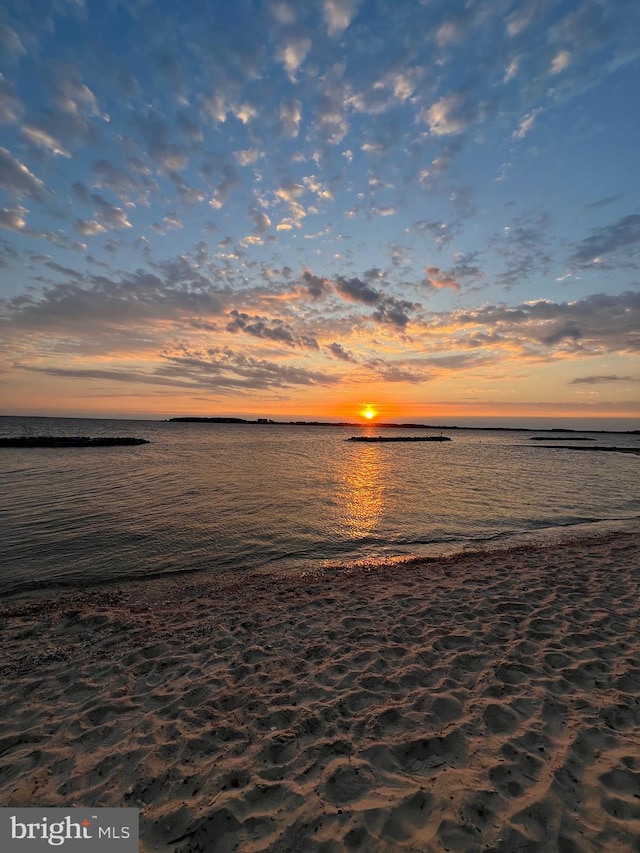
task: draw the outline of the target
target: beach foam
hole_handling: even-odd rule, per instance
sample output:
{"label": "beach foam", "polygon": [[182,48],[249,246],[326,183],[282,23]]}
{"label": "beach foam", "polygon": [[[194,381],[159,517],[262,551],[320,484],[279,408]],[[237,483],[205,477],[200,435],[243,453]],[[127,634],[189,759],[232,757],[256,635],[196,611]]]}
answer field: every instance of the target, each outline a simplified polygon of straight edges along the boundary
{"label": "beach foam", "polygon": [[38,593],[4,600],[0,702],[0,803],[15,806],[138,806],[141,810],[141,851],[447,851],[636,851],[640,834],[640,537],[621,535],[545,548],[462,555],[366,571],[316,573],[300,577],[192,577],[99,588],[83,593]]}

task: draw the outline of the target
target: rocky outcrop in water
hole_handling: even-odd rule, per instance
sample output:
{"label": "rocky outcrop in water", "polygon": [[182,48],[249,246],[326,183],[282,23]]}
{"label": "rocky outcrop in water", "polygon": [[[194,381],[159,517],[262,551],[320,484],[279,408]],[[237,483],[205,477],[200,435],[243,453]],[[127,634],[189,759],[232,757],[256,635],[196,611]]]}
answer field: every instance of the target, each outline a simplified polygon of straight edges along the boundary
{"label": "rocky outcrop in water", "polygon": [[440,442],[451,441],[451,437],[441,436],[356,436],[346,439],[347,441],[364,442],[368,443],[377,442]]}
{"label": "rocky outcrop in water", "polygon": [[41,448],[91,447],[96,447],[149,444],[149,440],[132,437],[89,437],[67,436],[22,436],[24,437],[0,438],[0,447]]}

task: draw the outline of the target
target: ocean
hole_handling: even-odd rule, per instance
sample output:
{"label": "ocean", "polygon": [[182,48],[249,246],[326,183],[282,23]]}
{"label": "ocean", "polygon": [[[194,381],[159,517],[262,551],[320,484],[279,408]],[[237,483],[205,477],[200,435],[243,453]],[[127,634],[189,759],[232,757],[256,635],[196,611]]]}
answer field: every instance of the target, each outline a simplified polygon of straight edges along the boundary
{"label": "ocean", "polygon": [[640,447],[640,434],[580,434],[591,442],[575,442],[576,434],[561,434],[562,441],[532,441],[532,436],[550,436],[537,431],[442,430],[451,442],[362,444],[345,440],[359,434],[408,435],[412,430],[382,430],[374,425],[362,427],[187,423],[153,421],[0,417],[0,436],[37,435],[130,436],[148,439],[151,444],[129,447],[0,449],[0,595],[47,586],[74,588],[182,572],[204,571],[241,573],[250,570],[285,572],[320,568],[339,571],[344,566],[375,563],[529,543],[541,544],[608,531],[637,529],[640,516],[640,455],[560,449],[559,444]]}

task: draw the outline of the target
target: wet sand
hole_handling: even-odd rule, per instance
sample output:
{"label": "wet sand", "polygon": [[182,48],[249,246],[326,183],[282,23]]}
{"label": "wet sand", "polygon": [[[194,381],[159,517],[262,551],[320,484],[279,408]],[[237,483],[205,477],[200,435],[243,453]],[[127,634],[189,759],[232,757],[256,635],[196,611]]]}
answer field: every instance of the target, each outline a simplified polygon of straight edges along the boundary
{"label": "wet sand", "polygon": [[234,581],[201,575],[68,592],[41,593],[3,599],[0,668],[0,804],[16,806],[134,806],[140,808],[141,851],[436,851],[637,852],[640,838],[640,536],[617,535],[548,548],[475,553],[390,567],[273,578],[259,573]]}

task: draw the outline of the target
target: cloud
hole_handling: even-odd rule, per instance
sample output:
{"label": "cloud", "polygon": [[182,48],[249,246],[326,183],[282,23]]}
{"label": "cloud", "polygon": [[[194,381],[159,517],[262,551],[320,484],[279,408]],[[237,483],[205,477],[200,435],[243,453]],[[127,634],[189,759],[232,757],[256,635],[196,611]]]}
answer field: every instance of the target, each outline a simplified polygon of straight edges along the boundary
{"label": "cloud", "polygon": [[10,82],[0,72],[0,123],[11,123],[17,121],[23,111],[23,104],[16,94]]}
{"label": "cloud", "polygon": [[288,98],[281,103],[279,114],[283,129],[286,134],[291,137],[297,137],[299,133],[300,125],[302,117],[302,105],[300,101],[294,98]]}
{"label": "cloud", "polygon": [[454,241],[460,232],[462,223],[459,221],[445,222],[437,220],[420,220],[413,223],[412,227],[415,232],[421,235],[428,234],[434,239],[439,249]]}
{"label": "cloud", "polygon": [[558,74],[565,70],[570,65],[572,57],[571,53],[567,50],[563,49],[558,52],[554,57],[551,63],[550,69],[550,73],[554,75]]}
{"label": "cloud", "polygon": [[307,212],[297,200],[305,193],[305,187],[290,180],[286,180],[276,189],[274,194],[277,200],[286,204],[287,211],[289,215],[281,221],[276,230],[290,230],[293,228],[300,228]]}
{"label": "cloud", "polygon": [[84,380],[88,379],[97,380],[104,380],[125,383],[160,385],[175,387],[194,387],[194,383],[186,380],[181,380],[177,377],[172,379],[164,377],[157,370],[147,373],[141,371],[129,370],[118,368],[111,369],[107,368],[102,369],[92,368],[75,368],[41,367],[24,364],[17,364],[23,370],[40,373],[50,376]]}
{"label": "cloud", "polygon": [[383,278],[383,274],[381,270],[377,267],[373,267],[366,270],[361,276],[368,281],[372,281],[379,280]]}
{"label": "cloud", "polygon": [[344,348],[340,343],[334,342],[326,347],[330,354],[336,358],[343,361],[354,361],[354,357],[353,354],[346,350]]}
{"label": "cloud", "polygon": [[94,185],[100,187],[104,186],[108,188],[117,195],[122,200],[126,200],[138,194],[140,187],[139,183],[133,176],[114,164],[110,161],[105,159],[95,160],[91,165],[91,169],[94,179]]}
{"label": "cloud", "polygon": [[64,277],[73,279],[80,282],[83,278],[83,275],[77,270],[64,266],[54,261],[45,261],[44,266],[60,274]]}
{"label": "cloud", "polygon": [[258,109],[252,104],[248,102],[243,102],[239,104],[231,104],[231,110],[233,114],[242,124],[246,125],[248,124],[259,115]]}
{"label": "cloud", "polygon": [[294,183],[293,181],[287,180],[278,187],[275,192],[275,196],[279,199],[290,203],[298,199],[304,192],[304,185]]}
{"label": "cloud", "polygon": [[169,212],[163,217],[162,221],[162,225],[163,229],[169,228],[178,229],[183,229],[183,223],[181,219],[176,212]]}
{"label": "cloud", "polygon": [[[421,187],[426,190],[432,188],[436,179],[446,174],[453,160],[462,149],[463,145],[460,139],[456,139],[439,148],[437,155],[432,158],[427,168],[422,168],[422,161],[416,176]],[[412,176],[411,180],[416,180]]]}
{"label": "cloud", "polygon": [[629,256],[635,254],[640,245],[640,214],[632,214],[621,218],[612,224],[593,230],[592,234],[578,243],[574,251],[570,256],[570,262],[586,267],[592,266],[604,258],[609,260],[619,253]]}
{"label": "cloud", "polygon": [[327,27],[328,34],[331,36],[337,35],[345,31],[352,21],[356,13],[359,4],[359,0],[324,0],[323,7],[323,12]]}
{"label": "cloud", "polygon": [[455,292],[459,292],[461,287],[458,281],[449,273],[445,272],[436,266],[429,266],[424,271],[427,277],[425,284],[437,290],[446,289],[450,289]]}
{"label": "cloud", "polygon": [[375,305],[379,303],[382,297],[380,292],[372,287],[367,283],[357,278],[346,279],[339,275],[335,280],[335,288],[339,295],[349,301],[356,302],[368,305]]}
{"label": "cloud", "polygon": [[41,180],[29,171],[25,165],[21,163],[5,148],[0,147],[0,187],[17,197],[27,196],[42,202],[50,192]]}
{"label": "cloud", "polygon": [[579,384],[607,384],[613,382],[624,381],[622,382],[634,381],[638,382],[640,379],[635,379],[630,376],[608,375],[596,375],[592,376],[588,376],[576,378],[567,383],[572,385]]}
{"label": "cloud", "polygon": [[302,386],[331,386],[340,382],[340,377],[281,362],[273,362],[242,353],[235,352],[229,348],[211,348],[205,352],[185,349],[182,353],[164,355],[168,367],[158,370],[158,374],[164,377],[174,377],[190,381],[202,388],[239,393],[245,390],[262,390],[283,389]]}
{"label": "cloud", "polygon": [[518,129],[512,133],[512,138],[517,139],[523,139],[530,132],[533,127],[537,117],[542,112],[542,108],[536,108],[526,115],[521,120]]}
{"label": "cloud", "polygon": [[506,26],[507,32],[510,37],[518,36],[521,33],[530,25],[536,14],[544,5],[537,0],[525,0],[506,18]]}
{"label": "cloud", "polygon": [[495,282],[508,289],[525,283],[536,273],[547,273],[553,261],[550,251],[554,239],[549,236],[551,221],[549,214],[532,212],[513,219],[512,224],[503,228],[502,232],[490,238],[489,243],[492,250],[505,261],[506,267],[494,276]]}
{"label": "cloud", "polygon": [[14,60],[25,54],[26,50],[18,34],[10,27],[0,21],[0,52],[6,56]]}
{"label": "cloud", "polygon": [[259,149],[255,148],[251,148],[249,149],[245,149],[234,152],[234,158],[237,164],[241,166],[247,166],[255,164],[261,156]]}
{"label": "cloud", "polygon": [[606,353],[637,353],[640,349],[640,293],[628,291],[619,295],[595,294],[573,302],[557,303],[547,300],[540,300],[511,307],[498,305],[486,306],[470,311],[462,311],[455,314],[455,323],[463,327],[475,326],[484,332],[495,345],[500,342],[516,344],[525,354],[529,346],[535,351],[551,354],[558,349],[585,355],[594,355]]}
{"label": "cloud", "polygon": [[40,333],[68,334],[90,341],[98,334],[106,340],[118,329],[133,329],[156,320],[178,321],[195,316],[209,317],[221,315],[229,298],[184,258],[157,266],[156,274],[140,270],[125,276],[72,275],[70,281],[45,287],[38,294],[25,294],[5,301],[1,316],[7,329],[11,326],[17,335],[27,330]]}
{"label": "cloud", "polygon": [[326,186],[314,175],[313,175],[303,177],[303,183],[306,189],[316,195],[319,200],[327,201],[333,198],[333,192]]}
{"label": "cloud", "polygon": [[420,116],[423,121],[428,124],[430,133],[434,136],[441,136],[461,134],[474,124],[484,122],[492,108],[488,102],[478,102],[473,93],[457,91],[444,96],[427,108],[422,110]]}
{"label": "cloud", "polygon": [[277,53],[277,57],[284,65],[291,79],[295,81],[295,75],[305,60],[311,48],[311,41],[307,36],[300,34],[291,34],[285,43],[281,45]]}
{"label": "cloud", "polygon": [[419,306],[410,302],[382,292],[374,288],[366,281],[357,277],[347,279],[338,275],[331,284],[325,279],[321,279],[306,271],[302,278],[306,283],[310,283],[314,289],[309,288],[309,292],[316,298],[327,293],[331,285],[336,293],[345,301],[364,305],[376,308],[371,316],[375,322],[394,326],[402,331],[410,320],[410,313]]}
{"label": "cloud", "polygon": [[56,106],[72,120],[77,119],[83,120],[88,115],[101,115],[95,94],[83,83],[78,69],[70,64],[55,67],[53,78],[53,100]]}
{"label": "cloud", "polygon": [[390,363],[382,359],[376,359],[371,359],[367,362],[367,366],[375,372],[376,376],[384,382],[395,383],[419,384],[428,381],[433,378],[427,369],[410,369],[406,365]]}
{"label": "cloud", "polygon": [[338,383],[341,377],[289,364],[277,363],[234,351],[230,347],[199,350],[182,346],[178,350],[162,352],[161,363],[148,372],[118,368],[107,368],[43,367],[24,364],[17,364],[21,369],[82,380],[95,379],[138,384],[146,384],[198,389],[236,395],[256,390],[267,391],[297,387],[330,386]]}
{"label": "cloud", "polygon": [[82,202],[93,207],[95,219],[106,229],[110,229],[131,228],[132,226],[127,217],[127,215],[123,209],[117,206],[112,204],[101,195],[97,193],[90,192],[82,182],[78,181],[72,187],[77,198]]}
{"label": "cloud", "polygon": [[430,106],[423,115],[423,119],[428,123],[432,134],[439,135],[455,134],[465,130],[470,123],[468,116],[460,115],[462,100],[458,94],[453,93],[442,98]]}
{"label": "cloud", "polygon": [[269,10],[274,17],[283,25],[290,25],[296,22],[296,10],[288,3],[283,0],[277,0],[277,2],[270,3]]}
{"label": "cloud", "polygon": [[514,79],[517,73],[520,66],[520,57],[517,57],[511,61],[505,71],[503,79],[503,83],[507,84],[510,80]]}
{"label": "cloud", "polygon": [[289,325],[279,319],[270,319],[262,317],[252,317],[233,308],[228,314],[232,318],[227,324],[226,329],[233,333],[242,332],[255,337],[266,339],[289,346],[317,350],[319,346],[316,340],[310,336],[294,334]]}
{"label": "cloud", "polygon": [[210,206],[217,210],[223,207],[229,196],[232,190],[238,186],[240,182],[237,174],[234,168],[226,164],[222,169],[223,176],[216,186],[212,197],[209,202]]}
{"label": "cloud", "polygon": [[455,262],[448,272],[451,275],[457,280],[467,283],[474,282],[485,278],[485,274],[477,264],[478,256],[478,252],[471,252],[469,253],[455,253],[454,258]]}
{"label": "cloud", "polygon": [[[171,182],[174,186],[178,195],[180,201],[184,206],[199,204],[203,202],[207,197],[207,193],[202,189],[190,186],[180,173],[172,172],[169,176]],[[138,204],[147,204],[147,193],[146,191],[138,197]],[[152,184],[157,188],[154,181],[147,182],[143,182],[148,186]]]}
{"label": "cloud", "polygon": [[374,90],[380,90],[384,88],[391,90],[394,100],[389,102],[383,101],[379,103],[379,111],[392,108],[395,104],[407,102],[416,92],[421,82],[424,75],[424,68],[417,66],[415,67],[406,67],[401,70],[393,69],[374,84]]}
{"label": "cloud", "polygon": [[441,47],[452,44],[460,39],[464,31],[459,22],[452,20],[448,20],[441,24],[436,33],[436,38],[437,44]]}
{"label": "cloud", "polygon": [[94,236],[101,233],[105,233],[107,229],[105,227],[95,220],[86,220],[78,219],[73,224],[74,229],[80,234],[85,237]]}
{"label": "cloud", "polygon": [[203,105],[204,111],[210,120],[215,124],[222,124],[226,122],[227,114],[229,107],[225,93],[219,90],[208,96],[202,96],[201,100]]}
{"label": "cloud", "polygon": [[347,107],[350,97],[349,90],[340,77],[339,69],[334,69],[324,82],[316,104],[315,123],[320,133],[328,145],[335,145],[340,143],[350,130],[347,115]]}
{"label": "cloud", "polygon": [[0,209],[0,227],[13,231],[20,234],[26,230],[26,221],[25,214],[28,212],[26,208],[19,206],[9,208],[4,208]]}
{"label": "cloud", "polygon": [[[596,1],[585,0],[559,18],[549,30],[549,38],[552,43],[570,45],[576,54],[589,50],[594,52],[601,50],[605,43],[614,36],[620,45],[624,45],[627,33],[624,28],[628,28],[630,21],[629,14],[633,4],[625,3],[612,9]],[[553,59],[558,59],[561,66],[572,58],[568,50],[562,48]],[[634,38],[633,27],[630,27],[631,42]],[[619,28],[616,33],[616,23]]]}
{"label": "cloud", "polygon": [[165,117],[155,110],[149,109],[144,112],[139,113],[134,116],[134,125],[142,136],[145,150],[159,171],[163,173],[179,172],[185,169],[189,162],[189,155],[187,149],[182,145],[169,141],[171,127]]}
{"label": "cloud", "polygon": [[400,330],[404,330],[410,319],[410,313],[419,306],[411,302],[391,296],[383,296],[372,316],[378,322],[394,326]]}
{"label": "cloud", "polygon": [[328,279],[314,275],[310,270],[304,269],[300,278],[305,289],[315,301],[330,292],[331,286]]}
{"label": "cloud", "polygon": [[31,120],[22,128],[23,135],[33,144],[49,151],[53,154],[69,157],[72,149],[80,145],[97,143],[100,138],[94,120],[108,121],[108,116],[102,114],[96,97],[92,90],[82,82],[80,71],[72,64],[55,64],[49,68],[48,84],[50,89],[50,105],[40,110],[38,117]]}
{"label": "cloud", "polygon": [[591,202],[584,205],[585,210],[590,210],[597,209],[608,206],[614,203],[623,197],[619,194],[604,197]]}
{"label": "cloud", "polygon": [[254,227],[254,232],[257,234],[263,234],[271,225],[271,220],[267,214],[262,211],[256,211],[251,216]]}
{"label": "cloud", "polygon": [[51,154],[67,158],[71,158],[71,153],[64,147],[60,141],[49,132],[41,127],[34,125],[25,124],[21,129],[22,134],[31,144],[48,150]]}
{"label": "cloud", "polygon": [[204,138],[204,132],[202,126],[194,121],[187,112],[183,110],[177,113],[176,118],[176,124],[187,141],[193,144],[202,142]]}
{"label": "cloud", "polygon": [[[471,3],[459,4],[451,3],[442,5],[442,15],[444,19],[440,24],[441,16],[439,15],[434,19],[435,37],[435,42],[441,50],[444,57],[448,58],[450,49],[458,48],[471,38],[482,39],[483,35],[480,31],[490,25],[492,34],[495,33],[494,23],[487,14],[487,7],[481,3]],[[499,39],[500,35],[496,33],[492,38]]]}

